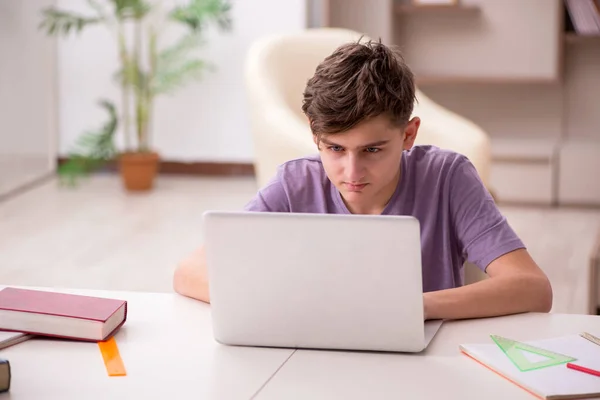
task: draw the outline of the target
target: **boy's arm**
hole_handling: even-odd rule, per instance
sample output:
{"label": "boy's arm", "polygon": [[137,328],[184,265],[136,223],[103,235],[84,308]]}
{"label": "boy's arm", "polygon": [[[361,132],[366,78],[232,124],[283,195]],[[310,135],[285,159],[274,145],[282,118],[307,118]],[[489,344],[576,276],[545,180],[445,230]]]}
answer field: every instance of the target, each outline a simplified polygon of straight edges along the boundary
{"label": "boy's arm", "polygon": [[505,315],[526,312],[549,312],[552,306],[552,288],[546,276],[530,256],[526,249],[518,249],[503,255],[490,263],[485,272],[491,277],[476,283],[456,288],[426,293],[424,295],[425,319],[456,319],[486,317]]}
{"label": "boy's arm", "polygon": [[548,278],[532,258],[526,248],[497,207],[492,197],[484,186],[472,164],[464,159],[447,182],[450,189],[449,207],[453,223],[453,231],[465,258],[487,273],[490,278],[473,284],[424,294],[425,315],[427,319],[456,319],[497,316],[525,312],[548,312],[552,306],[552,289]]}
{"label": "boy's arm", "polygon": [[179,294],[209,303],[210,299],[207,272],[204,250],[201,246],[189,256],[178,264],[174,274],[173,285],[174,290]]}
{"label": "boy's arm", "polygon": [[[179,263],[175,271],[173,279],[173,288],[179,294],[209,303],[210,299],[208,275],[204,247],[201,246],[185,259]],[[245,205],[244,211],[263,212],[289,212],[288,201],[286,193],[281,183],[282,179],[279,170],[276,176]]]}

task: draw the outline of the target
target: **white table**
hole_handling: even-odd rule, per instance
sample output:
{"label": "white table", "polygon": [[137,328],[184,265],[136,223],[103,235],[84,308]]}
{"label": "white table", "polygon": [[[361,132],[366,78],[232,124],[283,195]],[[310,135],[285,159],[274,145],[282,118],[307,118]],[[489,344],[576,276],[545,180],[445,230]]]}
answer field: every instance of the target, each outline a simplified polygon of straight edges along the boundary
{"label": "white table", "polygon": [[480,399],[485,391],[487,399],[534,399],[531,395],[458,352],[458,343],[488,341],[490,333],[520,340],[537,339],[585,331],[600,332],[600,317],[583,315],[539,314],[525,314],[499,318],[447,322],[442,327],[427,350],[420,354],[386,354],[363,352],[319,351],[234,347],[224,346],[214,342],[210,320],[210,306],[175,294],[161,294],[130,292],[69,291],[69,292],[125,299],[129,301],[128,321],[115,337],[128,373],[127,377],[108,377],[96,343],[34,339],[0,351],[0,357],[9,359],[13,368],[12,391],[0,396],[0,400],[107,398],[182,399],[300,399],[341,398],[345,399],[410,398]]}
{"label": "white table", "polygon": [[546,338],[585,331],[600,333],[600,316],[566,314],[522,314],[507,317],[445,322],[425,352],[417,355],[409,355],[339,352],[297,351],[262,391],[257,395],[258,400],[273,399],[365,399],[403,398],[410,399],[536,399],[532,395],[459,352],[458,345],[462,343],[490,342],[489,334],[495,334],[521,341]]}
{"label": "white table", "polygon": [[164,294],[129,292],[105,292],[78,290],[69,290],[68,292],[123,299],[128,300],[128,320],[115,337],[127,372],[126,377],[108,377],[97,343],[32,339],[0,351],[0,357],[10,360],[13,373],[10,392],[0,395],[0,400],[75,399],[242,399],[250,399],[287,359],[294,351],[285,349],[265,349],[222,346],[213,340],[209,305],[174,294]]}

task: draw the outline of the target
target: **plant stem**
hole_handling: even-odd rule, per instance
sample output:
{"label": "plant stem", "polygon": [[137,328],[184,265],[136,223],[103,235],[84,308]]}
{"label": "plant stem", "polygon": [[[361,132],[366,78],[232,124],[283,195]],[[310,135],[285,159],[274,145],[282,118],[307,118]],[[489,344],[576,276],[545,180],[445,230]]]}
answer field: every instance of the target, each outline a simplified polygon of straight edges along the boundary
{"label": "plant stem", "polygon": [[147,147],[145,139],[145,120],[143,88],[144,82],[142,82],[142,78],[140,61],[140,52],[142,37],[141,24],[140,20],[136,20],[134,27],[134,41],[135,83],[136,120],[138,145],[138,151],[146,151]]}
{"label": "plant stem", "polygon": [[156,72],[156,67],[158,54],[157,47],[157,34],[152,26],[149,33],[149,54],[150,60],[145,89],[146,89],[146,106],[147,110],[146,117],[146,124],[147,144],[150,148],[150,141],[153,124],[152,123],[154,97],[153,88],[154,76]]}
{"label": "plant stem", "polygon": [[124,74],[121,81],[122,110],[124,131],[124,140],[125,152],[130,151],[131,147],[130,134],[131,136],[130,127],[130,91],[126,76],[129,72],[130,65],[125,36],[123,30],[123,22],[118,22],[118,31],[119,51],[123,74]]}

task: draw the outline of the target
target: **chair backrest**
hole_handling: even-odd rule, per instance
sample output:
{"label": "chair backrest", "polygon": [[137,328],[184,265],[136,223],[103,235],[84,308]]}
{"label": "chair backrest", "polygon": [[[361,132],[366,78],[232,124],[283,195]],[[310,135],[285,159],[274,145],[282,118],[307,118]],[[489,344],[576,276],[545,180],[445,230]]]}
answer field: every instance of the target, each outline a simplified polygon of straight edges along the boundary
{"label": "chair backrest", "polygon": [[[318,65],[337,48],[343,44],[353,41],[357,41],[361,36],[358,32],[339,28],[315,28],[296,33],[264,38],[256,43],[251,47],[246,68],[248,78],[252,77],[252,82],[247,83],[263,86],[264,92],[270,92],[269,96],[277,96],[276,101],[282,101],[300,118],[305,119],[301,109],[303,92],[307,81],[314,73]],[[261,89],[254,88],[255,93]]]}
{"label": "chair backrest", "polygon": [[472,162],[484,184],[489,188],[490,184],[491,156],[491,140],[487,132],[470,120],[444,107],[430,99],[421,91],[417,89],[416,94],[417,100],[414,107],[413,116],[418,116],[421,120],[421,125],[414,145],[430,144],[444,149],[448,149],[464,155]]}

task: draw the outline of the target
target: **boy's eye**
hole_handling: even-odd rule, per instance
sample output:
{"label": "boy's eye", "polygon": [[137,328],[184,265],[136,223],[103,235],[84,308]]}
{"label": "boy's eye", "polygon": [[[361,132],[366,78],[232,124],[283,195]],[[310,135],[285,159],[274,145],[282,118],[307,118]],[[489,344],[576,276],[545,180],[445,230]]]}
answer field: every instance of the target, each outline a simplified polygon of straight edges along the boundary
{"label": "boy's eye", "polygon": [[342,151],[342,147],[340,146],[332,145],[334,146],[330,146],[329,149],[335,152],[337,152]]}
{"label": "boy's eye", "polygon": [[366,148],[366,151],[370,153],[376,153],[381,150],[378,148],[372,147],[368,147],[370,148]]}

